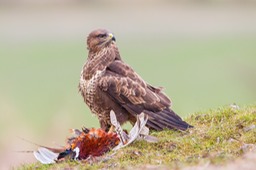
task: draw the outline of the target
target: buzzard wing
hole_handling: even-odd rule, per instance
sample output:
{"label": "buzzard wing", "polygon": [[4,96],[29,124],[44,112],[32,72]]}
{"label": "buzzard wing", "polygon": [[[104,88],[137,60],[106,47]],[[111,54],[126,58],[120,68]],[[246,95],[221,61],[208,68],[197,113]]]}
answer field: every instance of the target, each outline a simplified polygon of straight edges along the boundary
{"label": "buzzard wing", "polygon": [[99,84],[101,89],[106,92],[117,102],[123,105],[135,106],[140,110],[135,112],[138,114],[143,110],[148,110],[156,112],[164,109],[170,106],[170,100],[162,93],[160,89],[151,86],[147,84],[141,79],[139,75],[135,73],[131,67],[124,63],[120,60],[116,60],[108,66],[105,74],[101,79]]}
{"label": "buzzard wing", "polygon": [[162,92],[160,88],[156,88],[148,84],[129,66],[120,60],[115,60],[108,66],[104,75],[99,81],[99,87],[102,91],[106,92],[109,97],[116,103],[127,110],[127,111],[135,116],[143,111],[144,113],[148,114],[149,118],[147,125],[157,130],[161,130],[165,128],[172,128],[184,130],[190,126],[186,122],[182,121],[180,117],[173,112],[170,108],[171,103],[168,97]]}

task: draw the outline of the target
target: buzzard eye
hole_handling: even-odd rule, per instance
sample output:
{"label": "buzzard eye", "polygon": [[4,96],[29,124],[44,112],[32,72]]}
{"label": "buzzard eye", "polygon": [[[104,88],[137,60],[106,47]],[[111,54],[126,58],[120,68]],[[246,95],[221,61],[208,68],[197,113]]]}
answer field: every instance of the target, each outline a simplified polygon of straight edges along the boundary
{"label": "buzzard eye", "polygon": [[101,38],[106,37],[106,34],[99,34],[97,37]]}

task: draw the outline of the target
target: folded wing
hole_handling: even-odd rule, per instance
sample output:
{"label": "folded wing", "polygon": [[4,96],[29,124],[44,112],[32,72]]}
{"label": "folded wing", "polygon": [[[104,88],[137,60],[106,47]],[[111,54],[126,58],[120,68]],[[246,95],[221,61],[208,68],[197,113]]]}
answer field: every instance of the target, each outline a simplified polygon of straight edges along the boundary
{"label": "folded wing", "polygon": [[134,72],[132,68],[127,65],[120,60],[116,60],[108,66],[104,75],[100,80],[98,85],[101,90],[107,93],[110,98],[116,103],[127,110],[127,111],[135,116],[143,112],[149,116],[149,119],[146,125],[157,130],[161,130],[165,128],[174,129],[186,130],[190,126],[185,122],[176,114],[170,109],[171,103],[170,99],[162,92],[160,88],[156,88],[146,83],[138,74]]}

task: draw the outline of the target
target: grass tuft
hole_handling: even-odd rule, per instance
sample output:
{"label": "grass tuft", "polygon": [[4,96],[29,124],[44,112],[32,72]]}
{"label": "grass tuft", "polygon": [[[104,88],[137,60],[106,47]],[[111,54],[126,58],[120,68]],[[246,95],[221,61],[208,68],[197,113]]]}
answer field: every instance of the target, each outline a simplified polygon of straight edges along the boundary
{"label": "grass tuft", "polygon": [[[255,105],[242,108],[226,107],[210,110],[206,112],[201,112],[195,113],[184,120],[191,124],[195,127],[185,132],[166,130],[159,132],[151,132],[151,135],[155,136],[159,139],[159,143],[148,143],[144,141],[137,141],[127,147],[120,150],[116,153],[111,152],[104,156],[103,160],[96,162],[86,163],[73,161],[49,165],[43,165],[39,163],[24,165],[20,166],[18,169],[83,169],[104,169],[106,168],[125,169],[133,167],[136,169],[143,168],[153,168],[160,169],[165,167],[179,169],[190,166],[210,164],[217,165],[222,165],[243,155],[244,153],[255,149],[256,143],[256,106]],[[110,159],[105,159],[111,156],[112,155]]]}

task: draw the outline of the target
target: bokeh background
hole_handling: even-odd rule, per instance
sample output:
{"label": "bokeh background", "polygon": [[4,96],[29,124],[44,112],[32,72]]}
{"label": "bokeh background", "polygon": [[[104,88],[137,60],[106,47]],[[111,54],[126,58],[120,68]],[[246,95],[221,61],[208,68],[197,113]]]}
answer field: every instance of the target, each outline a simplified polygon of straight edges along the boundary
{"label": "bokeh background", "polygon": [[165,93],[173,100],[173,109],[183,118],[192,113],[235,103],[241,106],[255,103],[256,99],[256,1],[242,0],[196,0],[192,1],[156,0],[125,1],[111,0],[46,0],[42,1],[30,0],[0,0],[0,158],[0,169],[13,167],[21,164],[35,161],[31,153],[18,153],[17,151],[37,149],[37,147],[20,139],[21,137],[37,143],[52,146],[63,145],[70,128],[91,127],[98,127],[97,118],[91,115],[78,91],[78,83],[81,69],[87,57],[87,53],[85,41],[88,33],[97,28],[106,28],[112,31],[116,37],[120,52],[124,61],[130,64],[149,84],[165,87]]}

